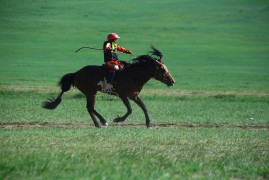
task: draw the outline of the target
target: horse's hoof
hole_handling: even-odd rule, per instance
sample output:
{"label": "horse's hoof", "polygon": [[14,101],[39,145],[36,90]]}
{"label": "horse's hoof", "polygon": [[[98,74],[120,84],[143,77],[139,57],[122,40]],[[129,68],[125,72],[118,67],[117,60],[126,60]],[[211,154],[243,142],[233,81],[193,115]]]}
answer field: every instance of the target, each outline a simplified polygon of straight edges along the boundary
{"label": "horse's hoof", "polygon": [[96,128],[101,128],[101,126],[99,125],[95,125]]}
{"label": "horse's hoof", "polygon": [[119,122],[122,122],[122,118],[120,117],[118,117],[116,118],[112,121],[117,123]]}
{"label": "horse's hoof", "polygon": [[100,121],[103,127],[104,126],[108,126],[108,123],[105,121]]}
{"label": "horse's hoof", "polygon": [[152,127],[148,124],[146,125],[148,129],[152,129]]}

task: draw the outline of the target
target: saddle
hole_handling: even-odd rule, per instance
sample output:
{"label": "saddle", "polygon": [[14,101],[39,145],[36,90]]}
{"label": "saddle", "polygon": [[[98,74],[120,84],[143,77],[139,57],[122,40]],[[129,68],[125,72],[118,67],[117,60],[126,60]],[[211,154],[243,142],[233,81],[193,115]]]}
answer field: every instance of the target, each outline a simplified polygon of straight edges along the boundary
{"label": "saddle", "polygon": [[[120,69],[117,71],[116,71],[114,79],[115,83],[117,79],[117,76],[118,78],[120,72],[124,70],[124,69],[130,65],[130,63],[123,61],[119,61],[120,63]],[[104,69],[105,74],[105,78],[108,79],[109,79],[110,75],[110,69],[108,67],[107,68],[105,64],[102,64],[102,68]]]}
{"label": "saddle", "polygon": [[[121,71],[131,64],[132,63],[130,63],[123,61],[119,61],[120,63],[120,70],[117,71]],[[109,70],[104,63],[103,65],[102,63],[102,67],[108,70]]]}

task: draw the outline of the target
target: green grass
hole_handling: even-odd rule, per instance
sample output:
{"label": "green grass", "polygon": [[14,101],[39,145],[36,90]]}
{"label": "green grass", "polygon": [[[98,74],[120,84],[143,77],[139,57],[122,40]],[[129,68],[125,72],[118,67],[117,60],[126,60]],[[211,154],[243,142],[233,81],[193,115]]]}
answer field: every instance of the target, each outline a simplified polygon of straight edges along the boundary
{"label": "green grass", "polygon": [[[268,109],[269,99],[256,97],[240,97],[224,95],[212,96],[172,96],[144,95],[143,99],[149,110],[154,129],[147,129],[145,125],[145,119],[141,109],[132,103],[134,111],[123,125],[116,126],[112,121],[117,114],[121,115],[127,111],[122,103],[116,98],[109,100],[107,96],[98,95],[96,109],[107,119],[110,124],[109,128],[95,129],[85,107],[85,99],[75,91],[65,95],[62,104],[54,111],[45,110],[40,108],[41,103],[49,94],[45,93],[12,91],[1,91],[0,96],[2,100],[1,107],[1,126],[5,128],[0,130],[1,140],[0,163],[0,174],[4,179],[27,178],[34,179],[38,178],[45,179],[55,178],[60,179],[92,178],[125,179],[175,179],[179,178],[188,179],[200,178],[205,179],[209,178],[214,179],[246,178],[251,179],[257,178],[264,179],[268,178],[268,163],[269,157],[268,130],[269,118]],[[117,107],[112,112],[110,107]]]}
{"label": "green grass", "polygon": [[[164,60],[177,82],[174,88],[179,89],[263,91],[269,92],[269,54],[268,15],[268,1],[247,1],[243,0],[237,1],[227,0],[223,2],[215,2],[211,0],[206,0],[201,3],[194,1],[141,1],[134,2],[128,1],[117,4],[104,2],[72,1],[59,2],[55,1],[43,2],[20,3],[16,1],[3,1],[0,8],[1,20],[4,25],[0,27],[0,55],[1,66],[0,83],[6,85],[47,85],[51,86],[65,73],[75,71],[88,64],[102,64],[103,56],[101,52],[85,50],[76,55],[73,51],[82,46],[91,46],[100,48],[108,33],[115,30],[121,37],[120,45],[131,49],[136,55],[145,54],[149,49],[150,42],[164,52]],[[157,83],[152,82],[148,87],[152,88],[163,88]],[[130,60],[130,56],[121,53],[120,57],[125,60]],[[113,8],[113,11],[106,9]]]}
{"label": "green grass", "polygon": [[[269,125],[269,97],[244,97],[223,95],[213,96],[201,96],[197,95],[189,96],[170,96],[150,95],[144,94],[141,97],[147,107],[153,123],[178,123],[189,124],[193,123],[212,124],[229,124],[238,125],[242,124],[249,125]],[[92,123],[86,108],[86,98],[76,90],[64,95],[62,103],[55,111],[49,111],[41,108],[41,105],[51,94],[42,94],[35,92],[24,92],[0,91],[0,97],[2,101],[0,107],[2,110],[0,113],[0,118],[1,122],[34,122],[38,121],[43,122],[88,122]],[[110,122],[118,115],[122,116],[128,111],[120,99],[115,97],[111,99],[108,95],[98,94],[96,102],[96,110],[99,112]],[[126,123],[145,123],[145,118],[143,112],[135,103],[131,102],[133,108],[133,112],[126,121]]]}
{"label": "green grass", "polygon": [[150,130],[138,128],[126,128],[88,129],[43,128],[39,129],[1,130],[1,146],[5,148],[1,152],[1,173],[4,178],[40,178],[45,179],[49,178],[66,179],[83,178],[133,179],[159,179],[182,178],[186,179],[199,178],[223,179],[230,178],[247,178],[251,179],[262,178],[268,178],[268,131],[256,131],[236,129],[187,129],[183,128],[179,129],[155,129]]}
{"label": "green grass", "polygon": [[[267,0],[229,0],[221,1],[207,0],[129,1],[116,2],[79,0],[73,1],[19,1],[12,0],[1,2],[0,11],[0,128],[0,179],[269,179],[269,156],[268,132],[269,120],[269,82],[269,4]],[[76,54],[75,50],[82,46],[100,47],[109,32],[117,32],[121,37],[119,44],[130,49],[137,55],[146,54],[151,43],[163,52],[165,62],[176,81],[175,86],[168,88],[153,79],[146,85],[141,97],[148,109],[154,128],[146,129],[143,111],[132,102],[133,112],[123,124],[117,126],[111,122],[118,115],[122,115],[127,111],[120,99],[97,95],[96,109],[109,121],[109,128],[95,129],[86,109],[86,100],[76,89],[64,94],[62,104],[54,111],[43,110],[40,105],[49,95],[57,96],[56,84],[61,76],[67,73],[76,71],[82,67],[90,64],[99,65],[103,63],[103,56],[101,52],[84,50]],[[120,58],[127,61],[131,59],[130,55],[120,54]]]}

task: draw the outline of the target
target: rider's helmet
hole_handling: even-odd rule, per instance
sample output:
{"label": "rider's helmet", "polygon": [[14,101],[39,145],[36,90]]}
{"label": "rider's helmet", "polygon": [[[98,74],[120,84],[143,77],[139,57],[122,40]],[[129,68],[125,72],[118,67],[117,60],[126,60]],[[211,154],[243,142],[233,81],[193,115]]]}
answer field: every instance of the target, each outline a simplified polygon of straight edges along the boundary
{"label": "rider's helmet", "polygon": [[111,33],[107,36],[107,40],[119,39],[120,37],[115,33]]}

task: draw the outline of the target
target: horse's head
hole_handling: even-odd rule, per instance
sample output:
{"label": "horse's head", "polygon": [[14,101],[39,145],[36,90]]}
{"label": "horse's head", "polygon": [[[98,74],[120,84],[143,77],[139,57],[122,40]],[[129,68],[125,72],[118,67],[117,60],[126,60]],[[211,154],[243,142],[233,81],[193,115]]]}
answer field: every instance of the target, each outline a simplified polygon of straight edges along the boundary
{"label": "horse's head", "polygon": [[155,60],[156,69],[155,73],[154,78],[167,85],[168,86],[172,86],[175,82],[175,81],[172,76],[169,72],[167,67],[165,66],[163,61],[162,58],[163,57],[162,53],[158,50],[152,45],[151,46],[152,51],[148,52],[151,54],[159,57],[159,58]]}
{"label": "horse's head", "polygon": [[168,69],[161,60],[157,60],[155,61],[156,69],[154,77],[157,81],[158,80],[163,83],[167,85],[168,86],[173,86],[175,82],[175,81],[172,76],[169,72]]}

